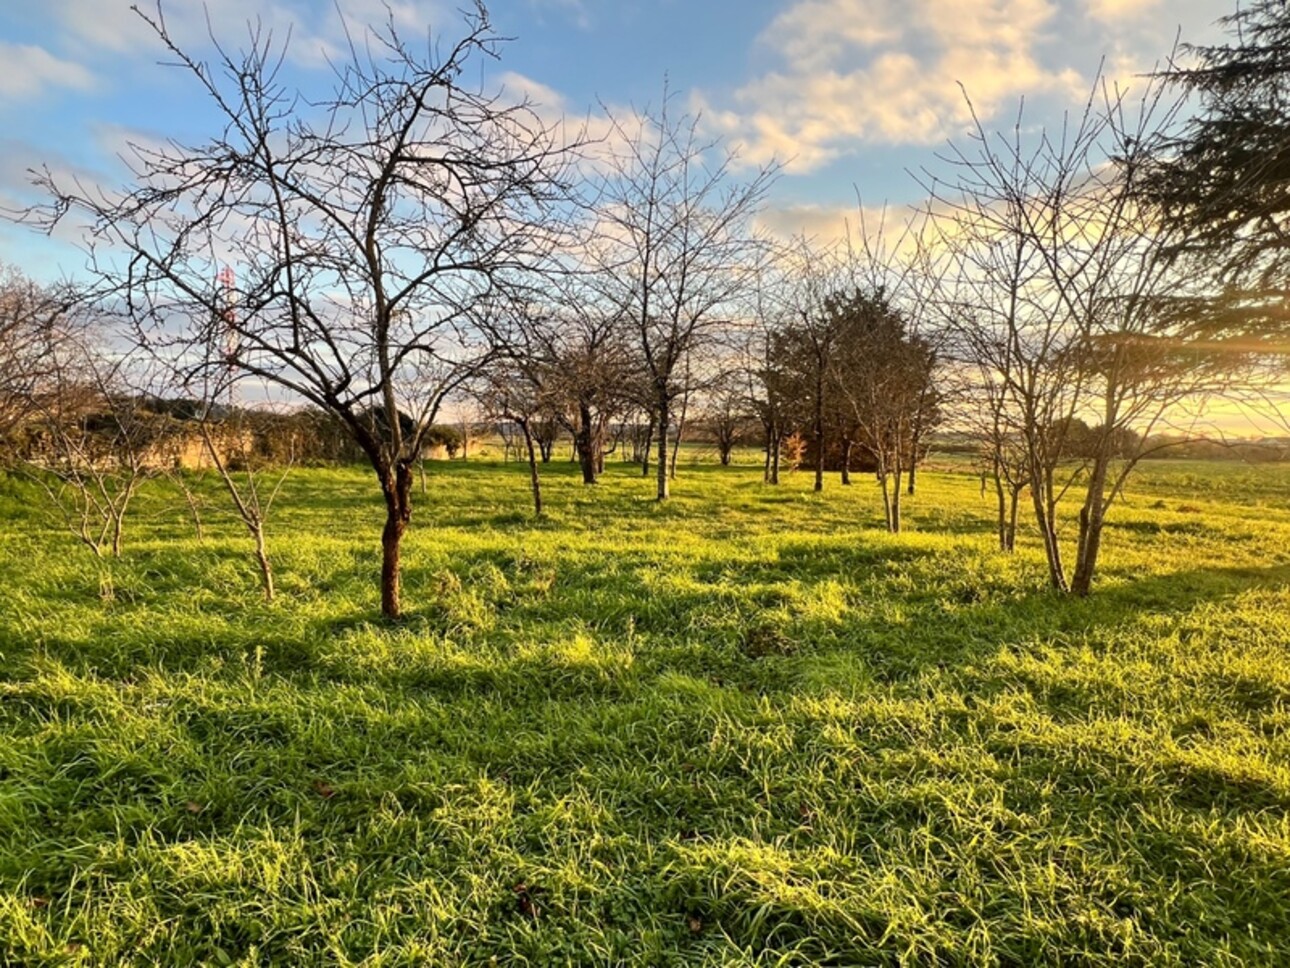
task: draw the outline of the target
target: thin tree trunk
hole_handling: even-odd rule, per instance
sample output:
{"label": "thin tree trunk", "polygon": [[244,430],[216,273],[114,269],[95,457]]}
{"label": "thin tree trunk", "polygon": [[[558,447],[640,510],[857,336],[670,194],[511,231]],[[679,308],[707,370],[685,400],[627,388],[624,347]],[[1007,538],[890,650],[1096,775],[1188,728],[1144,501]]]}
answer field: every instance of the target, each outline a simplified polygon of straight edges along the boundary
{"label": "thin tree trunk", "polygon": [[263,523],[259,522],[253,529],[253,533],[256,549],[256,558],[260,572],[262,584],[262,588],[266,602],[273,603],[275,596],[274,578],[270,560],[267,551],[267,545],[263,529]]}
{"label": "thin tree trunk", "polygon": [[[185,482],[180,481],[179,484],[184,494],[195,530],[195,535],[198,542],[204,541],[204,528],[200,512],[200,503],[197,497]],[[182,472],[176,471],[176,480]]]}
{"label": "thin tree trunk", "polygon": [[590,407],[580,401],[579,406],[579,422],[578,431],[575,437],[575,447],[583,478],[584,485],[592,485],[597,483],[597,466],[596,455],[592,449],[599,450],[598,444],[593,438]]}
{"label": "thin tree trunk", "polygon": [[381,582],[382,613],[388,618],[397,619],[401,617],[401,541],[411,516],[410,492],[412,476],[410,466],[401,462],[396,462],[393,468],[388,471],[383,482],[387,507],[387,517],[382,536],[382,559]]}
{"label": "thin tree trunk", "polygon": [[[997,500],[997,534],[1000,550],[1004,552],[1011,551],[1008,540],[1008,492],[1004,485],[997,461],[995,461],[992,474]],[[1014,508],[1015,506],[1015,491],[1014,493]],[[983,485],[985,480],[983,475]]]}
{"label": "thin tree trunk", "polygon": [[781,435],[777,432],[774,437],[772,447],[772,453],[771,476],[770,483],[777,486],[780,482],[781,450]]}
{"label": "thin tree trunk", "polygon": [[1105,485],[1109,462],[1105,456],[1099,456],[1094,465],[1087,488],[1085,501],[1080,513],[1076,565],[1071,584],[1071,592],[1083,598],[1090,593],[1099,551],[1105,516]]}
{"label": "thin tree trunk", "polygon": [[852,441],[848,439],[842,440],[841,457],[841,483],[846,486],[851,485],[850,471],[849,467],[853,445]]}
{"label": "thin tree trunk", "polygon": [[665,500],[670,496],[669,478],[668,429],[669,431],[670,415],[668,401],[661,398],[659,402],[658,425],[657,481],[657,490],[656,497],[659,502]]}
{"label": "thin tree trunk", "polygon": [[536,516],[541,517],[543,512],[538,463],[533,438],[526,423],[522,423],[521,428],[526,442],[531,486]]}
{"label": "thin tree trunk", "polygon": [[1021,488],[1014,485],[1011,490],[1010,499],[1009,519],[1006,538],[1006,545],[1005,550],[1010,553],[1015,551],[1020,501]]}
{"label": "thin tree trunk", "polygon": [[819,493],[823,490],[824,470],[825,464],[822,404],[817,396],[816,409],[814,419],[813,434],[815,442],[816,452],[814,490]]}
{"label": "thin tree trunk", "polygon": [[644,445],[642,452],[642,476],[648,479],[650,472],[651,450],[653,444],[653,437],[655,429],[655,420],[653,415],[647,428]]}
{"label": "thin tree trunk", "polygon": [[1044,545],[1051,586],[1060,591],[1069,591],[1062,561],[1060,545],[1056,534],[1055,517],[1055,501],[1046,498],[1047,491],[1044,486],[1045,482],[1041,474],[1032,476],[1031,490],[1036,519]]}
{"label": "thin tree trunk", "polygon": [[894,477],[891,508],[890,532],[894,534],[900,534],[902,527],[901,511],[902,471],[898,460]]}
{"label": "thin tree trunk", "polygon": [[668,474],[673,481],[676,477],[676,466],[685,425],[688,407],[689,395],[688,390],[682,398],[682,403],[676,426],[676,434],[674,439]]}

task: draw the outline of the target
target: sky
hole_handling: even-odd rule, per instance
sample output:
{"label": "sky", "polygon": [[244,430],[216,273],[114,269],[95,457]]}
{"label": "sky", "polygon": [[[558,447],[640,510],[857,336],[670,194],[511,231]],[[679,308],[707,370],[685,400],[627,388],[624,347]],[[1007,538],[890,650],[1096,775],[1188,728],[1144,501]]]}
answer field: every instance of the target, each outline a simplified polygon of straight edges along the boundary
{"label": "sky", "polygon": [[[1011,127],[1023,96],[1027,126],[1053,126],[1083,102],[1098,71],[1131,86],[1166,57],[1177,39],[1199,43],[1220,37],[1215,21],[1234,9],[1234,0],[495,0],[488,9],[497,32],[509,38],[499,61],[487,65],[484,83],[528,94],[546,114],[581,118],[605,105],[618,112],[658,105],[665,85],[699,116],[705,133],[727,139],[749,171],[772,160],[784,166],[761,221],[779,234],[827,234],[855,216],[859,200],[869,208],[917,203],[922,193],[912,173],[931,166],[950,139],[962,140],[967,120],[964,89],[986,126]],[[211,115],[191,78],[167,65],[156,37],[125,0],[0,0],[0,208],[32,203],[29,169],[42,164],[109,187],[125,184],[119,154],[129,141],[168,137],[195,141],[210,133]],[[284,70],[302,91],[325,92],[346,35],[391,16],[404,37],[457,36],[462,0],[165,0],[160,7],[174,36],[199,56],[208,54],[211,35],[232,48],[246,41],[249,20],[257,19],[291,42]],[[46,239],[27,228],[0,221],[0,258],[43,280],[77,275],[85,260],[70,238]],[[140,0],[146,12],[156,15],[152,0]]]}

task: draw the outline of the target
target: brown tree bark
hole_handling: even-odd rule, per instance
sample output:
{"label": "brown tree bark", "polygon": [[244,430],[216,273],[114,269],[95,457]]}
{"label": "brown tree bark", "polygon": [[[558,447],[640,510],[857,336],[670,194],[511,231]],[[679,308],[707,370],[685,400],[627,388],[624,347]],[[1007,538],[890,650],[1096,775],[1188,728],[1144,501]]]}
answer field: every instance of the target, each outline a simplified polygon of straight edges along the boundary
{"label": "brown tree bark", "polygon": [[533,438],[527,422],[522,422],[520,425],[526,442],[530,475],[530,480],[536,516],[540,517],[543,511],[538,461]]}
{"label": "brown tree bark", "polygon": [[382,487],[386,501],[387,515],[382,537],[381,600],[382,614],[388,618],[397,619],[401,617],[401,541],[411,517],[411,496],[412,474],[411,467],[403,461],[398,461],[382,475]]}
{"label": "brown tree bark", "polygon": [[670,470],[668,446],[668,435],[670,415],[669,408],[670,401],[661,398],[659,402],[658,425],[657,480],[656,500],[665,501],[670,495]]}

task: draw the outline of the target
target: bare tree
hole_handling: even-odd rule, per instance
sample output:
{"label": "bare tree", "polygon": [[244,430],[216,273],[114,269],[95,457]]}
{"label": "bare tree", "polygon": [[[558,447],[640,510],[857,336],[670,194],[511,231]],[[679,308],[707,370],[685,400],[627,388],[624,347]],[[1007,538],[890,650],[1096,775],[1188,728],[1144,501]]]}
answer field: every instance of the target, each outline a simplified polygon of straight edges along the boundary
{"label": "bare tree", "polygon": [[[234,366],[211,366],[203,369],[198,411],[194,421],[201,439],[205,457],[218,476],[234,512],[251,538],[262,591],[266,602],[273,602],[276,594],[273,568],[268,549],[267,521],[276,499],[296,460],[294,435],[287,434],[285,459],[274,461],[262,453],[261,441],[269,434],[282,429],[271,426],[262,412],[236,406],[236,392],[240,374]],[[217,349],[208,346],[208,353]]]}
{"label": "bare tree", "polygon": [[595,294],[583,286],[584,279],[573,275],[549,289],[554,302],[544,308],[525,307],[503,315],[507,325],[496,326],[494,336],[510,369],[519,373],[532,385],[540,388],[545,411],[534,415],[533,431],[546,459],[561,426],[570,434],[585,485],[595,484],[603,471],[612,422],[624,413],[636,377],[621,317],[596,302]]}
{"label": "bare tree", "polygon": [[484,412],[500,425],[509,424],[517,428],[524,442],[535,516],[542,517],[543,509],[537,442],[537,428],[550,406],[544,398],[544,388],[530,378],[524,371],[506,367],[494,367],[479,390],[479,399]]}
{"label": "bare tree", "polygon": [[37,404],[56,379],[60,367],[56,355],[68,341],[81,335],[80,319],[73,311],[77,299],[71,289],[38,285],[14,268],[0,265],[0,461],[13,455],[15,441],[11,439],[32,416]]}
{"label": "bare tree", "polygon": [[776,172],[773,167],[758,169],[748,180],[736,180],[731,152],[700,138],[696,116],[674,114],[674,97],[666,90],[657,113],[645,112],[636,124],[612,117],[613,135],[606,167],[594,199],[595,233],[585,256],[602,304],[625,321],[638,354],[655,422],[657,499],[669,497],[670,454],[679,403],[690,389],[685,375],[703,371],[701,357],[712,348],[727,317],[726,309],[749,280],[760,251],[750,225]]}
{"label": "bare tree", "polygon": [[127,514],[141,485],[167,463],[167,418],[147,410],[146,400],[125,381],[123,360],[110,358],[92,340],[93,334],[84,328],[77,336],[63,335],[43,353],[44,379],[30,402],[28,437],[21,454],[23,473],[40,487],[64,524],[97,558],[122,555]]}
{"label": "bare tree", "polygon": [[[1010,137],[993,136],[978,124],[970,148],[954,148],[944,160],[954,175],[948,182],[931,181],[933,246],[945,261],[939,278],[952,280],[953,291],[941,305],[966,360],[986,383],[982,397],[994,411],[989,417],[999,483],[1016,469],[1024,469],[1053,587],[1085,596],[1091,590],[1107,511],[1120,495],[1153,432],[1184,402],[1216,389],[1226,366],[1183,323],[1189,280],[1164,258],[1165,240],[1137,203],[1137,183],[1159,128],[1167,125],[1177,107],[1162,101],[1158,87],[1150,85],[1135,103],[1099,83],[1080,117],[1059,133],[1027,139],[1020,121]],[[1083,493],[1073,576],[1069,577],[1060,538],[1060,503],[1077,486]],[[1094,443],[1074,458],[1071,433],[1086,416],[1093,425]],[[1127,454],[1117,445],[1129,431],[1140,444]],[[1013,458],[1006,449],[1019,446],[1025,453]],[[1007,536],[1001,502],[1001,541]]]}
{"label": "bare tree", "polygon": [[744,384],[745,374],[736,369],[728,369],[720,375],[709,392],[702,413],[702,419],[709,431],[717,450],[718,458],[722,466],[730,466],[735,447],[743,442],[749,420],[752,416]]}
{"label": "bare tree", "polygon": [[[167,51],[222,117],[218,132],[204,144],[132,147],[133,186],[121,194],[83,187],[44,171],[37,180],[54,202],[28,217],[51,227],[72,213],[88,218],[102,281],[125,300],[143,341],[172,350],[181,365],[189,347],[228,341],[228,358],[240,372],[268,381],[337,418],[375,471],[387,507],[382,537],[381,608],[388,617],[400,615],[400,546],[412,513],[412,476],[426,435],[446,398],[477,372],[489,349],[470,325],[473,306],[532,277],[557,242],[569,150],[529,107],[466,85],[478,59],[496,57],[501,43],[479,3],[467,14],[463,36],[410,47],[389,24],[355,41],[327,94],[289,90],[278,75],[284,49],[254,28],[247,48],[236,55],[220,47],[209,65],[179,48],[160,13],[146,19]],[[236,281],[214,282],[227,263],[235,263]]]}

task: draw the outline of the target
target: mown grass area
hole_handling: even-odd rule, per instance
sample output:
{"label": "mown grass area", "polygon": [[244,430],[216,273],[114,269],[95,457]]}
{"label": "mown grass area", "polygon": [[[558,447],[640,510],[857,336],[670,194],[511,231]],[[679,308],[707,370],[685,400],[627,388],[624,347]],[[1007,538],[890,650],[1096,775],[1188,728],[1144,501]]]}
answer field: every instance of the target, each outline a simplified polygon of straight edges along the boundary
{"label": "mown grass area", "polygon": [[289,480],[270,526],[281,601],[260,603],[248,543],[228,519],[196,542],[177,496],[157,486],[142,497],[121,562],[100,563],[49,524],[22,483],[0,479],[0,963],[9,964],[1019,964],[1288,964],[1290,950],[1290,468],[1150,464],[1108,529],[1104,576],[1092,600],[1066,600],[1045,591],[1042,558],[1030,542],[1012,559],[992,551],[990,508],[971,475],[925,474],[907,510],[909,534],[884,535],[877,490],[869,481],[812,495],[807,473],[769,489],[754,468],[685,467],[673,503],[658,507],[637,471],[616,463],[593,490],[564,461],[547,468],[548,520],[531,520],[521,465],[435,464],[406,546],[406,623],[382,625],[375,582],[381,503],[363,470],[302,470]]}

